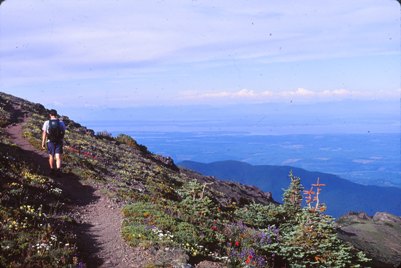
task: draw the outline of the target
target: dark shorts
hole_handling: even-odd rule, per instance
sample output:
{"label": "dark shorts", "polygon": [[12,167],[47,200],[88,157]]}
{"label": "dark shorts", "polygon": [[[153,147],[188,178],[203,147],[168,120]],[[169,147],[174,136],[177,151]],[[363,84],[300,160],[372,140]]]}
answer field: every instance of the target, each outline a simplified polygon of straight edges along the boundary
{"label": "dark shorts", "polygon": [[63,144],[61,143],[57,143],[49,141],[47,144],[48,154],[54,156],[56,154],[62,154],[63,152]]}

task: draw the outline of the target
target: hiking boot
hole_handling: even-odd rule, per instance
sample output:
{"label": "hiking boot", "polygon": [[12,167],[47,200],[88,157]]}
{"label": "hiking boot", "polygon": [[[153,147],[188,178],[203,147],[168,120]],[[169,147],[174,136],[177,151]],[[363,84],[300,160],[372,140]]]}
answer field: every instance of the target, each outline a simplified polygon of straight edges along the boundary
{"label": "hiking boot", "polygon": [[56,170],[54,169],[50,169],[49,175],[51,176],[56,174]]}

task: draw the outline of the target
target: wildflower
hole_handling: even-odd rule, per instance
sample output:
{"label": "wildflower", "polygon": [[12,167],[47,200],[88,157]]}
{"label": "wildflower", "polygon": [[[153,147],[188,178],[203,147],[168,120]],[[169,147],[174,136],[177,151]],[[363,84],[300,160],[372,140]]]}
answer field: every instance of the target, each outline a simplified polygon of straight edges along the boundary
{"label": "wildflower", "polygon": [[238,247],[240,246],[240,242],[239,241],[235,241],[235,246]]}
{"label": "wildflower", "polygon": [[318,262],[322,259],[320,256],[315,256],[315,261]]}
{"label": "wildflower", "polygon": [[58,188],[54,187],[56,188],[51,188],[50,191],[51,192],[59,195],[60,193],[61,195],[62,191],[60,188]]}
{"label": "wildflower", "polygon": [[251,261],[253,257],[252,255],[249,255],[246,260],[245,262],[246,264],[250,264]]}

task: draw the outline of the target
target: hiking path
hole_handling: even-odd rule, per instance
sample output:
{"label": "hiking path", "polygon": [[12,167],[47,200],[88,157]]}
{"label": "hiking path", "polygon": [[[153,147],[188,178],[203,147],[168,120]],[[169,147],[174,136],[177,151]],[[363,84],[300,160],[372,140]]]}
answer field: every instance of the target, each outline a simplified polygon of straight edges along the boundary
{"label": "hiking path", "polygon": [[[134,249],[128,246],[121,237],[121,229],[122,219],[121,208],[102,193],[96,186],[86,185],[82,184],[78,177],[69,173],[54,179],[69,200],[68,207],[77,223],[75,232],[77,235],[77,244],[80,255],[80,258],[87,267],[116,267],[120,268],[135,267],[142,267],[138,264],[143,262],[143,256],[139,255],[138,249]],[[12,142],[24,150],[30,162],[38,166],[41,171],[45,174],[49,171],[48,157],[47,152],[38,150],[29,143],[23,136],[22,126],[24,122],[9,125],[6,130]]]}

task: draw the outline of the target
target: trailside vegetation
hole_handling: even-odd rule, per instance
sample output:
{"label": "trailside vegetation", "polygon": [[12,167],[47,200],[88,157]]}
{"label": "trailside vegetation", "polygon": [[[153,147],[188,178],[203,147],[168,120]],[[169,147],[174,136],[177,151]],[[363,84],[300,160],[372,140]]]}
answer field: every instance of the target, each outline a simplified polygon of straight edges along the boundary
{"label": "trailside vegetation", "polygon": [[[24,151],[11,142],[2,128],[0,128],[0,267],[76,267],[80,262],[76,244],[76,237],[70,228],[73,220],[69,216],[65,205],[66,201],[62,191],[54,180],[41,174],[36,166],[32,165]],[[12,103],[0,98],[0,123],[4,126],[13,123]]]}
{"label": "trailside vegetation", "polygon": [[[223,262],[230,267],[366,267],[369,260],[363,253],[344,243],[337,236],[333,218],[324,214],[318,209],[307,207],[301,208],[302,194],[302,186],[299,179],[290,174],[291,183],[284,195],[284,203],[280,205],[263,205],[254,203],[243,207],[235,207],[225,211],[214,204],[209,197],[204,194],[204,186],[194,181],[184,184],[180,191],[182,198],[179,202],[156,201],[148,202],[139,201],[124,208],[124,214],[125,218],[123,236],[134,246],[143,246],[148,247],[156,244],[165,247],[182,247],[194,258],[207,258]],[[318,199],[314,199],[316,204],[318,204]]]}

